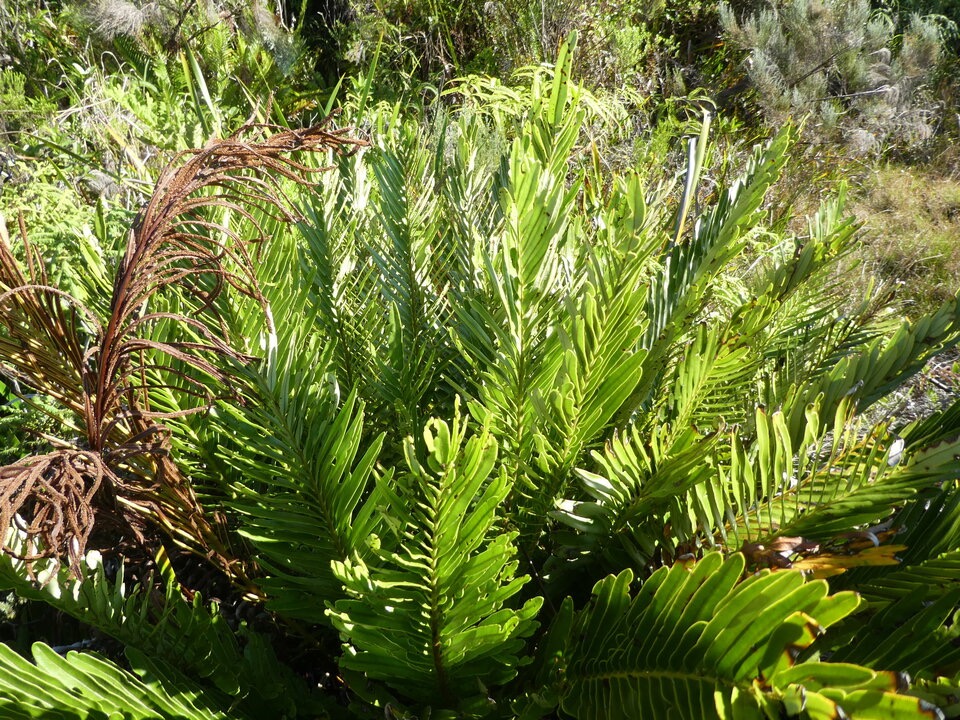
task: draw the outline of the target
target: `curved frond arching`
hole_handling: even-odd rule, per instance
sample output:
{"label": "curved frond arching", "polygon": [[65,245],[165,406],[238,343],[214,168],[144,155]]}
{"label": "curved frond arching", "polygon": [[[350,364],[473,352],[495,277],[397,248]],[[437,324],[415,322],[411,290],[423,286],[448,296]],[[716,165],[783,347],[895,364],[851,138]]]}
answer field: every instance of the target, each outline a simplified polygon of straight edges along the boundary
{"label": "curved frond arching", "polygon": [[[670,359],[674,344],[684,336],[690,321],[701,308],[708,286],[726,264],[740,253],[749,233],[758,219],[757,213],[767,192],[779,176],[780,170],[786,161],[786,151],[791,139],[791,132],[785,131],[776,136],[767,147],[757,149],[743,177],[725,190],[717,204],[697,222],[690,238],[665,243],[660,260],[662,270],[651,279],[646,312],[650,322],[641,345],[649,352],[643,367],[643,379],[617,418],[622,422],[650,399]],[[689,166],[688,173],[699,173],[695,166]]]}
{"label": "curved frond arching", "polygon": [[912,322],[904,321],[891,336],[882,336],[843,357],[830,371],[806,384],[791,389],[783,403],[792,440],[798,443],[804,431],[804,414],[809,403],[817,401],[822,415],[830,416],[849,398],[855,398],[857,410],[861,412],[921,370],[930,358],[960,341],[960,296],[944,302],[935,312],[920,317]]}
{"label": "curved frond arching", "polygon": [[589,606],[578,614],[568,631],[569,649],[557,671],[563,678],[562,709],[579,720],[590,718],[760,718],[805,711],[811,718],[853,717],[927,718],[939,716],[937,711],[922,700],[898,693],[903,678],[857,666],[812,661],[799,663],[796,654],[857,608],[860,601],[852,592],[829,595],[825,581],[806,582],[798,571],[764,572],[742,579],[745,562],[739,554],[725,559],[713,552],[694,564],[682,564],[655,572],[634,595],[630,591],[633,574],[628,570],[597,583]]}
{"label": "curved frond arching", "polygon": [[[577,474],[589,500],[567,501],[554,513],[558,520],[580,532],[583,537],[569,539],[570,548],[588,552],[584,562],[593,564],[597,552],[614,563],[610,569],[645,565],[658,552],[672,552],[677,544],[691,540],[697,533],[698,515],[705,515],[702,500],[696,493],[697,488],[710,486],[717,470],[707,461],[725,438],[719,432],[706,436],[691,427],[679,432],[671,426],[663,425],[646,437],[636,425],[611,439],[603,450],[592,453],[597,472],[577,468]],[[669,535],[664,531],[669,522]]]}

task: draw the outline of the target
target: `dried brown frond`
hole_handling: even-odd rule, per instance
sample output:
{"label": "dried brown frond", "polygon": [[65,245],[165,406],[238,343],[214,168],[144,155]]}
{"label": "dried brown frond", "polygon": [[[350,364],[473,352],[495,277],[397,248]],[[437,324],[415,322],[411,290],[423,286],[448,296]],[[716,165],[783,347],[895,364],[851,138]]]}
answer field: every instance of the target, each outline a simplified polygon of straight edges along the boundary
{"label": "dried brown frond", "polygon": [[[362,142],[348,138],[343,131],[329,131],[322,125],[301,130],[283,130],[265,137],[265,133],[278,128],[262,125],[248,125],[235,135],[183,154],[184,164],[170,167],[159,178],[153,197],[137,217],[114,286],[111,318],[103,339],[98,386],[109,387],[127,373],[125,366],[133,353],[149,349],[167,354],[222,382],[206,355],[230,356],[241,362],[246,360],[230,348],[230,340],[215,311],[215,303],[227,286],[262,303],[251,252],[267,235],[259,217],[294,221],[291,205],[280,188],[279,179],[309,184],[309,176],[327,169],[310,167],[287,156],[292,152],[327,150],[342,154],[354,151]],[[142,311],[151,296],[172,284],[194,301],[194,317],[164,315],[200,334],[205,342],[146,346],[140,327],[162,318]],[[213,215],[229,211],[245,219],[254,237],[241,237],[237,230],[217,223]],[[94,414],[101,425],[115,412],[116,395],[100,396]],[[194,318],[206,313],[208,317],[200,324]],[[94,447],[99,439],[91,437]]]}
{"label": "dried brown frond", "polygon": [[29,561],[54,555],[68,558],[71,567],[78,573],[83,552],[94,525],[94,498],[104,485],[105,480],[114,475],[98,454],[85,451],[63,450],[40,456],[27,458],[15,464],[0,468],[0,527],[7,529],[15,521],[26,536],[28,552],[18,556]]}
{"label": "dried brown frond", "polygon": [[[75,573],[96,525],[122,528],[127,536],[142,536],[141,528],[151,523],[186,548],[210,558],[230,575],[243,579],[244,569],[226,548],[224,527],[204,513],[189,483],[170,456],[169,432],[162,419],[201,409],[230,388],[229,364],[252,360],[232,346],[226,325],[217,310],[219,297],[230,288],[267,307],[257,283],[253,257],[268,234],[263,221],[292,221],[296,217],[280,183],[311,184],[310,176],[329,168],[313,168],[289,155],[300,152],[347,154],[366,144],[324,124],[299,131],[263,125],[248,125],[232,136],[182,154],[161,175],[152,198],[136,218],[116,274],[108,318],[101,322],[68,294],[48,284],[40,259],[30,247],[21,221],[21,233],[28,271],[23,275],[0,217],[0,315],[6,332],[0,333],[0,371],[57,401],[82,421],[85,437],[74,441],[74,448],[24,460],[0,470],[0,527],[7,528],[17,517],[30,542],[28,560],[50,557],[66,558]],[[150,388],[175,386],[179,392],[198,399],[197,407],[170,413],[151,408]],[[153,298],[168,288],[188,310],[183,313],[149,309]],[[246,221],[243,231],[223,221],[225,214]]]}
{"label": "dried brown frond", "polygon": [[28,275],[24,275],[12,251],[5,225],[0,217],[0,313],[6,333],[0,334],[0,369],[4,374],[48,395],[76,414],[82,414],[88,399],[84,391],[87,385],[85,356],[86,339],[103,331],[99,320],[65,292],[48,284],[42,261],[29,244],[21,215],[20,228]]}

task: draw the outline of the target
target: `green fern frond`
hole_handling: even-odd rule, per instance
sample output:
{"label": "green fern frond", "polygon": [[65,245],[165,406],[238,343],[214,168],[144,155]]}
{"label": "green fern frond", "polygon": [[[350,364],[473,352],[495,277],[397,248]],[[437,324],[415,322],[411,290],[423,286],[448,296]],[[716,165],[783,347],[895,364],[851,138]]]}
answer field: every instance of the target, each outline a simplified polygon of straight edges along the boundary
{"label": "green fern frond", "polygon": [[568,290],[566,321],[562,322],[558,333],[565,356],[550,395],[543,398],[542,416],[552,425],[546,433],[558,458],[555,473],[566,476],[588,447],[597,443],[640,381],[646,353],[638,346],[646,327],[644,311],[649,274],[654,270],[652,258],[656,251],[656,233],[651,230],[643,189],[636,176],[616,184],[605,205],[597,208],[597,235],[592,246],[587,246],[574,263],[583,267],[584,280]]}
{"label": "green fern frond", "polygon": [[789,413],[788,424],[793,442],[798,442],[803,432],[805,407],[822,395],[818,402],[822,414],[828,416],[836,411],[846,397],[857,399],[857,409],[861,412],[888,394],[922,369],[928,360],[937,353],[956,345],[960,338],[960,296],[945,302],[936,312],[922,316],[912,322],[904,322],[891,336],[878,338],[865,347],[844,357],[825,375],[804,385],[792,388],[784,402],[783,408]]}
{"label": "green fern frond", "polygon": [[482,686],[505,683],[516,674],[524,638],[533,631],[541,599],[536,597],[514,610],[509,604],[528,579],[517,575],[513,533],[496,532],[497,511],[511,487],[504,472],[496,472],[497,445],[489,433],[467,437],[467,424],[458,417],[450,425],[438,420],[429,421],[423,433],[429,456],[424,464],[417,459],[412,439],[405,444],[409,474],[400,480],[401,490],[389,512],[405,521],[399,530],[400,545],[396,552],[379,552],[379,558],[364,560],[356,555],[333,566],[349,597],[329,604],[329,616],[346,643],[341,667],[382,681],[404,696],[432,706],[450,708],[463,703],[485,702]]}
{"label": "green fern frond", "polygon": [[683,337],[688,327],[688,322],[703,306],[708,285],[743,248],[747,235],[758,221],[758,211],[768,190],[779,176],[792,135],[788,130],[777,135],[765,149],[758,148],[744,175],[722,194],[716,205],[698,221],[689,240],[666,244],[662,251],[661,270],[650,283],[646,314],[650,323],[641,345],[648,350],[648,358],[643,367],[643,379],[618,417],[619,421],[624,422],[656,393],[657,382],[662,382],[664,370],[670,360],[676,342]]}
{"label": "green fern frond", "polygon": [[225,408],[216,421],[224,433],[230,434],[242,449],[223,451],[222,458],[235,471],[233,508],[240,514],[242,535],[258,550],[258,562],[268,575],[259,583],[268,596],[268,607],[282,615],[317,623],[326,621],[319,598],[332,600],[343,595],[341,587],[331,570],[331,562],[368,554],[367,538],[381,526],[372,479],[382,436],[362,448],[364,412],[354,392],[337,409],[321,365],[317,368],[281,368],[275,385],[255,371],[251,372],[250,402],[241,408]]}
{"label": "green fern frond", "polygon": [[[955,482],[947,482],[933,494],[919,492],[889,523],[889,527],[897,531],[897,543],[907,547],[898,554],[905,566],[921,566],[926,563],[937,563],[940,559],[949,557],[960,549],[960,495]],[[861,570],[857,580],[868,585],[878,579],[878,570],[868,575]],[[948,577],[953,570],[944,567],[944,575]],[[884,576],[892,571],[888,568]]]}
{"label": "green fern frond", "polygon": [[[584,535],[579,541],[567,539],[570,546],[607,554],[620,547],[635,561],[647,561],[658,548],[670,551],[687,540],[712,544],[715,535],[732,548],[744,542],[764,542],[778,536],[799,536],[827,540],[858,526],[890,520],[918,491],[932,489],[960,472],[953,421],[917,426],[908,445],[882,425],[864,430],[854,417],[854,397],[847,397],[837,410],[833,424],[823,422],[817,403],[805,407],[802,442],[794,445],[785,413],[756,410],[753,422],[747,425],[754,438],[738,426],[728,433],[729,442],[716,435],[704,436],[695,429],[687,429],[673,440],[671,427],[666,423],[646,433],[637,429],[610,442],[602,453],[593,454],[599,471],[577,470],[590,501],[567,501],[555,516]],[[935,536],[914,534],[902,544],[930,544]],[[695,364],[709,366],[709,361],[691,351]],[[944,532],[956,523],[944,517]],[[903,518],[913,528],[920,518]],[[695,386],[688,395],[696,397]]]}
{"label": "green fern frond", "polygon": [[475,396],[468,404],[471,412],[497,439],[502,464],[510,476],[521,481],[514,486],[509,504],[518,509],[514,516],[524,536],[537,537],[545,517],[541,497],[551,497],[564,479],[562,472],[554,472],[567,454],[548,440],[549,411],[543,412],[544,405],[565,388],[556,378],[570,358],[566,355],[555,325],[562,316],[565,300],[581,284],[572,265],[577,248],[567,245],[567,230],[574,212],[577,183],[568,183],[569,159],[585,113],[576,103],[577,93],[569,78],[569,57],[565,57],[551,80],[536,75],[533,82],[531,110],[520,134],[515,138],[492,189],[499,201],[499,232],[478,249],[478,260],[484,272],[480,292],[467,285],[468,303],[459,306],[457,343],[468,353],[467,362],[477,368],[464,391]]}
{"label": "green fern frond", "polygon": [[241,707],[255,714],[267,708],[283,707],[291,714],[298,703],[303,709],[313,704],[306,687],[278,660],[266,638],[251,631],[241,631],[239,636],[228,624],[216,603],[206,604],[197,592],[190,602],[184,598],[175,577],[164,580],[163,589],[156,589],[152,574],[141,583],[133,584],[126,580],[122,562],[118,565],[115,579],[108,578],[98,553],[92,552],[87,555],[84,578],[78,579],[52,562],[38,569],[38,580],[30,579],[24,562],[7,556],[0,557],[0,587],[14,590],[20,598],[44,602],[124,644],[128,652],[136,651],[161,663],[166,663],[213,687]]}
{"label": "green fern frond", "polygon": [[897,694],[900,678],[857,666],[815,662],[796,664],[796,653],[856,609],[860,601],[852,592],[829,595],[825,581],[804,582],[800,572],[762,572],[742,580],[745,560],[737,554],[725,559],[714,552],[691,566],[683,564],[657,571],[631,596],[632,571],[598,582],[589,606],[578,614],[566,634],[570,644],[555,672],[555,679],[563,678],[561,708],[575,718],[718,718],[733,717],[756,718],[807,713],[808,717],[936,717],[938,712],[919,699]]}
{"label": "green fern frond", "polygon": [[955,458],[957,444],[953,442],[922,448],[901,456],[891,456],[894,440],[883,426],[878,426],[864,437],[858,436],[856,425],[849,422],[851,401],[838,411],[825,458],[819,458],[824,428],[820,426],[818,405],[807,406],[804,442],[796,448],[792,445],[787,417],[780,413],[757,412],[757,445],[747,451],[735,437],[728,485],[730,493],[738,499],[738,518],[732,529],[735,536],[755,540],[777,534],[811,537],[826,539],[850,528],[886,519],[898,505],[921,489],[932,487],[947,478],[956,477],[960,467]]}
{"label": "green fern frond", "polygon": [[[664,424],[647,437],[635,426],[611,439],[602,451],[595,451],[592,456],[602,474],[578,468],[576,472],[590,501],[566,501],[554,515],[557,519],[578,531],[582,536],[567,539],[568,547],[590,552],[587,562],[594,562],[597,553],[607,559],[613,569],[645,565],[660,547],[672,551],[677,543],[686,541],[696,535],[698,523],[695,513],[691,513],[691,493],[697,487],[710,482],[716,475],[716,469],[708,460],[723,439],[721,434],[706,436],[691,427],[679,432]],[[669,521],[671,529],[669,537],[663,530]]]}
{"label": "green fern frond", "polygon": [[672,386],[668,391],[661,413],[661,421],[668,423],[679,433],[690,425],[704,431],[717,430],[747,414],[744,404],[743,388],[751,387],[763,361],[753,327],[736,318],[728,326],[721,326],[701,324],[695,328],[672,375]]}
{"label": "green fern frond", "polygon": [[151,662],[135,651],[129,651],[128,658],[138,677],[95,655],[72,652],[62,657],[41,642],[32,646],[34,663],[29,662],[4,645],[0,645],[0,713],[7,718],[45,718],[82,719],[107,716],[107,712],[119,712],[131,720],[213,720],[244,717],[235,713],[226,714],[222,708],[227,706],[224,696],[216,692],[202,690],[187,677],[170,666]]}
{"label": "green fern frond", "polygon": [[960,630],[953,621],[960,598],[960,587],[954,574],[945,586],[935,587],[919,582],[914,584],[912,592],[889,603],[881,603],[866,619],[852,618],[840,632],[846,631],[850,640],[832,651],[831,659],[840,662],[850,662],[874,668],[895,668],[912,676],[930,679],[943,676],[952,677],[960,671]]}
{"label": "green fern frond", "polygon": [[314,303],[317,308],[317,329],[333,347],[337,373],[345,387],[357,388],[362,398],[377,407],[377,396],[371,385],[377,342],[384,332],[386,318],[380,307],[376,268],[367,255],[365,237],[372,231],[373,183],[365,152],[338,160],[337,172],[325,173],[316,188],[301,195],[306,221],[297,226],[307,243],[301,262],[310,269]]}
{"label": "green fern frond", "polygon": [[426,140],[420,133],[398,139],[398,149],[386,149],[377,155],[373,168],[377,183],[377,218],[384,236],[373,235],[367,246],[371,259],[379,271],[380,302],[388,309],[386,349],[376,357],[376,375],[382,402],[396,415],[398,436],[412,435],[423,423],[422,411],[430,411],[428,397],[437,397],[439,380],[451,355],[446,327],[451,312],[447,298],[448,276],[457,249],[453,242],[438,243],[439,212],[433,157],[430,153],[418,151]]}

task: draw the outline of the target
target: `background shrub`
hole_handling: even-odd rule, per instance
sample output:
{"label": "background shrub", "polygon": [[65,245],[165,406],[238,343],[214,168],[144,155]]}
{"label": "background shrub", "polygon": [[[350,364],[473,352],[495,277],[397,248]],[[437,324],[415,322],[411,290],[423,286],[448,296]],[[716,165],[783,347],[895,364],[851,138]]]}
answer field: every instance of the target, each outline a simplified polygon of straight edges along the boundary
{"label": "background shrub", "polygon": [[931,84],[942,53],[941,29],[934,18],[913,15],[901,29],[892,15],[872,10],[867,0],[796,0],[773,3],[764,9],[739,18],[729,5],[721,4],[720,11],[726,42],[746,52],[745,69],[766,122],[773,126],[805,119],[805,137],[816,143],[840,143],[854,154],[878,154],[893,146],[918,145],[930,139],[937,129],[941,108],[933,95]]}

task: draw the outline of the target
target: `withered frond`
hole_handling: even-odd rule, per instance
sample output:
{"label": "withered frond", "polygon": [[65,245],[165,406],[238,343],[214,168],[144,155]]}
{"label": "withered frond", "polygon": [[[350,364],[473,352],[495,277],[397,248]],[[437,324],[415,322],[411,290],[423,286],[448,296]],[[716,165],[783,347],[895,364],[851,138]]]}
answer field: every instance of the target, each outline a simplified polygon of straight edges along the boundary
{"label": "withered frond", "polygon": [[[169,166],[161,175],[152,198],[137,217],[115,281],[110,320],[101,345],[98,386],[103,388],[133,380],[126,367],[138,352],[150,357],[162,352],[222,383],[225,379],[204,355],[228,356],[242,362],[246,359],[235,352],[214,307],[217,299],[227,286],[263,304],[252,259],[252,248],[267,237],[263,219],[294,221],[293,209],[279,184],[281,178],[305,185],[310,176],[327,168],[312,168],[288,156],[301,151],[349,153],[364,143],[347,137],[343,130],[327,130],[325,124],[301,130],[281,130],[263,125],[248,125],[229,138],[213,141],[204,148],[183,153],[184,164]],[[174,284],[194,305],[194,318],[145,311],[151,296]],[[162,318],[202,336],[204,342],[148,343],[142,328]],[[94,412],[100,433],[116,412],[119,393],[99,395]],[[228,212],[247,221],[243,231],[219,222],[217,216]],[[106,438],[90,437],[92,446],[100,446]]]}
{"label": "withered frond", "polygon": [[[324,125],[292,131],[263,125],[248,125],[232,136],[180,155],[161,175],[152,198],[136,218],[115,277],[109,317],[101,321],[65,292],[48,284],[40,258],[29,246],[22,218],[20,225],[26,260],[26,275],[15,257],[5,227],[0,220],[0,372],[53,399],[81,420],[85,437],[73,440],[75,447],[24,460],[0,470],[0,529],[17,522],[28,540],[26,559],[65,558],[76,573],[96,525],[122,528],[127,535],[139,536],[149,523],[183,545],[214,560],[229,573],[243,578],[243,569],[226,549],[223,529],[205,515],[188,483],[170,456],[169,431],[161,424],[164,418],[201,409],[229,388],[230,379],[223,360],[242,363],[252,360],[232,346],[225,323],[217,312],[217,299],[229,287],[263,305],[268,328],[270,314],[258,286],[253,258],[257,247],[268,236],[264,223],[296,219],[280,183],[310,184],[312,175],[328,168],[311,167],[289,156],[299,152],[349,154],[365,143]],[[174,387],[186,397],[193,397],[196,407],[169,413],[150,408],[150,387]],[[152,299],[168,287],[174,291],[190,315],[150,308]],[[6,552],[24,554],[4,544]]]}
{"label": "withered frond", "polygon": [[90,402],[86,390],[89,386],[87,355],[91,339],[103,334],[100,321],[67,293],[48,284],[42,261],[27,240],[21,217],[20,228],[29,275],[24,274],[12,251],[5,224],[0,218],[0,313],[5,331],[0,334],[0,372],[55,400],[78,416],[82,416]]}
{"label": "withered frond", "polygon": [[7,532],[14,521],[26,537],[25,553],[17,557],[30,561],[54,555],[68,558],[71,568],[78,572],[85,547],[94,527],[95,498],[104,486],[104,481],[113,474],[98,453],[75,450],[61,450],[49,454],[26,458],[15,464],[0,468],[0,526]]}

